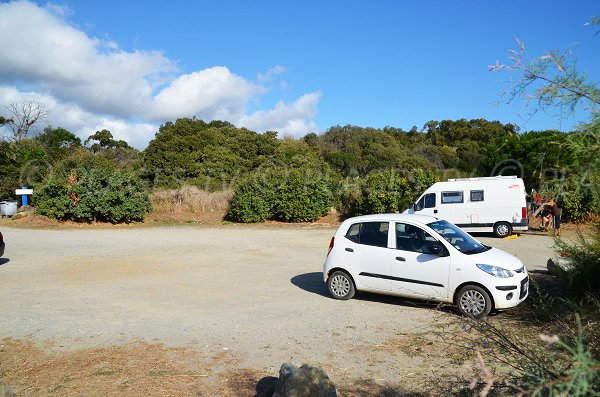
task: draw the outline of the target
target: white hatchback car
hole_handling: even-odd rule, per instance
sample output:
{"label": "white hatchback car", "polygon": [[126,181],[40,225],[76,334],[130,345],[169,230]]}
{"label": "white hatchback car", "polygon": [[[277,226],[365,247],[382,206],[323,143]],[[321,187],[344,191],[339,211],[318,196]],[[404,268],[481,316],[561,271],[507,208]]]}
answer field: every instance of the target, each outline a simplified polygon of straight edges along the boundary
{"label": "white hatchback car", "polygon": [[476,318],[484,317],[493,309],[505,309],[516,306],[528,297],[529,278],[523,264],[517,257],[483,244],[456,226],[444,220],[429,216],[406,214],[379,214],[355,217],[345,220],[331,240],[327,257],[323,269],[324,279],[332,296],[337,299],[351,299],[357,290],[437,301],[454,303],[463,315]]}

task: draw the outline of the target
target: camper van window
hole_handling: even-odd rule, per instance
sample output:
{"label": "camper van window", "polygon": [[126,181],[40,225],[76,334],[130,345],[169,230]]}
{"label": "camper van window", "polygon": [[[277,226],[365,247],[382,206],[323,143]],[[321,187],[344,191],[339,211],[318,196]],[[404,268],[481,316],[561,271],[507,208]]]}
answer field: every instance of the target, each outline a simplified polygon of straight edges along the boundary
{"label": "camper van window", "polygon": [[414,209],[416,211],[420,211],[424,208],[424,204],[425,196],[422,196],[419,201],[415,204]]}
{"label": "camper van window", "polygon": [[461,191],[456,191],[454,192],[442,192],[442,197],[441,202],[442,204],[453,203],[462,203],[464,202],[463,197],[463,192]]}
{"label": "camper van window", "polygon": [[424,196],[424,208],[434,208],[436,205],[436,197],[435,193],[429,193]]}
{"label": "camper van window", "polygon": [[484,201],[484,191],[482,190],[473,190],[471,191],[470,192],[470,200],[471,202]]}

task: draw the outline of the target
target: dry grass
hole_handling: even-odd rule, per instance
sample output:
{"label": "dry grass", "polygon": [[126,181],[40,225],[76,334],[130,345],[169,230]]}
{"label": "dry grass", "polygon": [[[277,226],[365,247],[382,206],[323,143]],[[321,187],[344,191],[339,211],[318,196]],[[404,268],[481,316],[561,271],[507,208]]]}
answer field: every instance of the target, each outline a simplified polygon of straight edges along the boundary
{"label": "dry grass", "polygon": [[[178,397],[182,396],[199,397],[265,397],[271,395],[268,390],[276,378],[260,370],[246,368],[236,369],[239,363],[235,355],[194,351],[181,347],[167,347],[161,344],[135,343],[57,352],[55,342],[48,342],[42,346],[31,341],[5,339],[0,342],[0,397],[4,391],[2,387],[6,386],[15,396],[45,396],[52,395],[70,397],[81,396]],[[430,395],[404,391],[392,385],[379,385],[373,381],[355,380],[336,385],[340,396],[357,397],[407,397]]]}
{"label": "dry grass", "polygon": [[152,193],[150,197],[154,211],[160,213],[176,213],[189,212],[193,213],[218,212],[225,212],[228,208],[234,193],[232,189],[213,192],[208,192],[189,185],[185,185],[179,189],[175,189],[159,191]]}
{"label": "dry grass", "polygon": [[206,355],[183,348],[168,348],[160,344],[136,343],[84,349],[59,353],[44,349],[30,342],[4,339],[0,346],[0,388],[4,383],[15,395],[40,396],[54,395],[67,396],[129,396],[134,397],[175,396],[254,396],[256,382],[261,376],[259,372],[248,370],[227,370],[232,366],[231,357],[224,357],[220,355]]}

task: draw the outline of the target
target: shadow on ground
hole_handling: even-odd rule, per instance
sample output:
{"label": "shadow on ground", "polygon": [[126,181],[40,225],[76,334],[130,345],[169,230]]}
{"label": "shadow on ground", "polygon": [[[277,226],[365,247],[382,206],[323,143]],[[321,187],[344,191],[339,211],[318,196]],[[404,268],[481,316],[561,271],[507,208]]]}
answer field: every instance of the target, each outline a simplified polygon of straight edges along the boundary
{"label": "shadow on ground", "polygon": [[[450,313],[457,313],[452,305],[446,304],[440,304],[439,302],[419,300],[401,297],[363,292],[359,292],[353,299],[365,301],[400,306],[420,308],[434,310],[439,310]],[[326,285],[323,280],[323,273],[319,272],[311,272],[298,275],[291,278],[291,283],[302,290],[322,296],[331,299]]]}

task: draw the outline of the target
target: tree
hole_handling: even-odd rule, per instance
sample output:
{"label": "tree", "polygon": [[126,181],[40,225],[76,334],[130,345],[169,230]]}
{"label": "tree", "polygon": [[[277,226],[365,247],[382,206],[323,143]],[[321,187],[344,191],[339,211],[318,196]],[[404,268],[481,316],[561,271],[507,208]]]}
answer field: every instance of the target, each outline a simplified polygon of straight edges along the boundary
{"label": "tree", "polygon": [[11,115],[11,118],[6,118],[2,117],[2,123],[8,126],[12,132],[12,140],[18,142],[27,137],[36,125],[46,120],[48,115],[48,111],[45,105],[41,102],[32,100],[28,100],[21,103],[13,102],[6,106],[6,108]]}
{"label": "tree", "polygon": [[40,142],[45,148],[51,161],[56,161],[65,157],[76,148],[81,146],[81,139],[74,135],[74,134],[63,128],[53,128],[49,126],[44,129],[43,133],[37,136],[36,140]]}
{"label": "tree", "polygon": [[2,116],[0,116],[0,126],[3,126],[9,123],[10,122],[12,122],[12,119],[8,119]]}
{"label": "tree", "polygon": [[[600,88],[597,83],[588,79],[586,75],[578,70],[576,61],[571,51],[554,49],[540,56],[529,59],[523,41],[517,39],[518,49],[509,51],[510,64],[502,64],[498,61],[487,68],[491,71],[505,71],[516,72],[520,74],[519,78],[511,81],[510,86],[501,94],[509,102],[518,99],[525,99],[528,105],[532,102],[538,103],[533,112],[552,106],[566,107],[568,111],[573,111],[578,104],[585,103],[595,113],[600,105]],[[600,24],[600,18],[594,16],[590,24]]]}
{"label": "tree", "polygon": [[102,129],[104,130],[97,131],[86,139],[85,144],[86,146],[91,145],[89,146],[93,153],[96,153],[102,150],[109,149],[115,149],[119,148],[126,149],[131,149],[127,142],[122,140],[115,140],[111,132],[106,129]]}
{"label": "tree", "polygon": [[179,186],[184,183],[189,183],[208,190],[221,189],[239,176],[257,168],[274,156],[276,148],[281,145],[274,132],[257,133],[243,128],[237,128],[227,122],[215,121],[208,123],[195,118],[182,118],[172,122],[163,124],[144,152],[145,177],[155,186]]}
{"label": "tree", "polygon": [[[490,72],[501,70],[520,73],[518,79],[514,80],[503,94],[508,103],[518,98],[525,99],[528,104],[535,103],[532,113],[551,106],[559,106],[572,113],[578,105],[584,104],[591,113],[591,123],[579,125],[578,130],[559,143],[569,155],[569,160],[557,174],[557,178],[545,180],[538,189],[554,197],[558,198],[570,219],[579,220],[583,219],[588,211],[598,211],[597,186],[600,176],[600,170],[597,163],[599,134],[600,87],[597,82],[592,81],[577,68],[577,63],[571,51],[554,49],[530,60],[527,55],[523,42],[517,39],[518,49],[509,51],[510,64],[506,65],[496,61],[495,65],[489,67]],[[600,24],[600,18],[594,17],[590,24]],[[546,153],[540,153],[545,157]]]}

